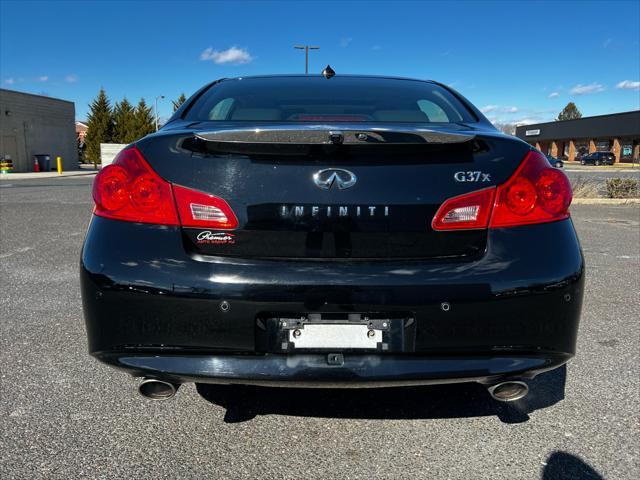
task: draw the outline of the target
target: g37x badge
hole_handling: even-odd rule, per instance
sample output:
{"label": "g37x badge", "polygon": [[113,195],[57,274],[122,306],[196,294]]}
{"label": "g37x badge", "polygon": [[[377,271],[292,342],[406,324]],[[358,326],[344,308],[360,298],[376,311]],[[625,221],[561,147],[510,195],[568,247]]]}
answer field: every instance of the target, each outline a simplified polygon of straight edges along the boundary
{"label": "g37x badge", "polygon": [[490,174],[479,171],[459,171],[454,174],[454,179],[458,182],[491,182]]}

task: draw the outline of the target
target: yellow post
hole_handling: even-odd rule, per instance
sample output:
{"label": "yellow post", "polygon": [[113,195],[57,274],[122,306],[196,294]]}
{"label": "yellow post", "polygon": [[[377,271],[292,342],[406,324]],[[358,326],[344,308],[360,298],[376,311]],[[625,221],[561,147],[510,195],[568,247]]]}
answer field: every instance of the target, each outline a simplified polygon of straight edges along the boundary
{"label": "yellow post", "polygon": [[62,160],[60,156],[57,156],[56,159],[57,165],[57,169],[58,175],[61,175],[63,170],[62,169]]}

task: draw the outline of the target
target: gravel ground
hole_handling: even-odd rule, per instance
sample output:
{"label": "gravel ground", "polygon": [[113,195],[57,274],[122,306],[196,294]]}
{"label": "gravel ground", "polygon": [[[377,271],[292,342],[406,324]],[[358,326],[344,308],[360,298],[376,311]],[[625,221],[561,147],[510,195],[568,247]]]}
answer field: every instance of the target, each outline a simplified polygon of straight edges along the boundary
{"label": "gravel ground", "polygon": [[540,376],[532,384],[532,394],[514,407],[493,403],[482,388],[474,384],[402,389],[341,391],[235,388],[196,389],[193,385],[184,386],[172,401],[156,403],[144,400],[134,391],[138,381],[98,363],[87,354],[77,275],[79,252],[91,210],[90,177],[5,181],[0,184],[0,476],[4,478],[212,478],[330,478],[571,479],[635,479],[640,477],[639,452],[639,364],[640,208],[636,206],[574,206],[573,215],[587,259],[587,284],[577,357],[566,367]]}

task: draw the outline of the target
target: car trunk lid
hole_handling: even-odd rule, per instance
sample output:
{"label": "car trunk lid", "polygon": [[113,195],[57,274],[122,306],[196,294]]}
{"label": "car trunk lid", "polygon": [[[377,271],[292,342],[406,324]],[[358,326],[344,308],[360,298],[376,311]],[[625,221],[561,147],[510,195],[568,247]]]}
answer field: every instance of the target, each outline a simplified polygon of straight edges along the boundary
{"label": "car trunk lid", "polygon": [[228,202],[238,219],[239,227],[231,231],[202,228],[183,228],[185,247],[198,254],[265,258],[348,259],[437,258],[481,255],[486,245],[486,230],[452,231],[440,232],[432,229],[431,222],[440,205],[448,198],[499,184],[512,174],[530,147],[524,143],[490,130],[455,124],[416,129],[410,125],[345,125],[340,123],[325,125],[260,125],[246,128],[231,124],[213,129],[207,121],[162,132],[138,143],[143,155],[161,176],[172,183],[218,196]]}

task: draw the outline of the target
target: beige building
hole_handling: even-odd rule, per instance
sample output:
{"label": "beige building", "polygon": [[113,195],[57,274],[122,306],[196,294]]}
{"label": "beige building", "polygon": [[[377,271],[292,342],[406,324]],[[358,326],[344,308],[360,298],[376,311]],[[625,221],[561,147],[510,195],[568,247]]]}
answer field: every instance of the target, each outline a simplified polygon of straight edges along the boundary
{"label": "beige building", "polygon": [[78,140],[84,142],[88,128],[87,124],[83,122],[76,121],[75,124],[75,129]]}
{"label": "beige building", "polygon": [[638,163],[640,155],[640,110],[576,119],[519,126],[516,130],[516,135],[541,151],[556,158],[561,158],[571,161],[579,160],[581,156],[598,151],[608,151],[614,153],[616,157],[616,162],[631,162]]}

